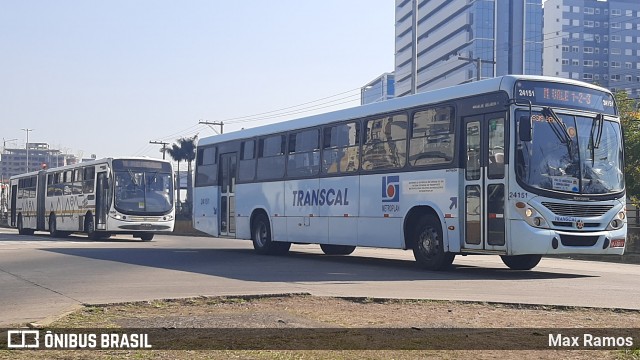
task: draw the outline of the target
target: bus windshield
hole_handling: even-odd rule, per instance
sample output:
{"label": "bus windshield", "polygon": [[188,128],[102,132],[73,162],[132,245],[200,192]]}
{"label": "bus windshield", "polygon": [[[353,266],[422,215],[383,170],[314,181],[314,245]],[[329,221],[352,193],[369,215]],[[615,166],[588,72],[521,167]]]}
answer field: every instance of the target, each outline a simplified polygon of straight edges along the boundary
{"label": "bus windshield", "polygon": [[126,170],[115,171],[115,206],[118,211],[127,214],[162,214],[169,213],[173,207],[173,182],[170,173],[164,173],[153,170],[130,169]]}
{"label": "bus windshield", "polygon": [[[516,171],[518,179],[521,183],[534,188],[559,192],[584,195],[609,194],[621,192],[624,188],[623,163],[623,149],[621,127],[618,122],[606,120],[602,114],[591,117],[561,114],[548,107],[541,112],[533,112],[531,117],[532,127],[532,141],[520,141],[520,136],[516,136]],[[516,112],[516,119],[528,118],[529,110]]]}

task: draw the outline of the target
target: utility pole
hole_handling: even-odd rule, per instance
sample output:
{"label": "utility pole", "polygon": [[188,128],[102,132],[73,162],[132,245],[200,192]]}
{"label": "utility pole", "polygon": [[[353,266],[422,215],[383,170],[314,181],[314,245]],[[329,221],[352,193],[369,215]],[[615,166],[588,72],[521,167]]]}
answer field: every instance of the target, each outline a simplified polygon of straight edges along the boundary
{"label": "utility pole", "polygon": [[487,60],[483,60],[479,57],[475,59],[474,59],[467,57],[458,56],[458,59],[461,60],[471,62],[476,62],[477,72],[476,80],[479,81],[481,80],[482,66],[482,62],[493,64],[495,65],[496,63],[495,61]]}
{"label": "utility pole", "polygon": [[[212,130],[218,134],[218,135],[223,134],[223,127],[224,123],[222,122],[211,122],[199,120],[199,124],[204,124],[210,126]],[[220,126],[220,131],[218,132],[214,127],[213,129],[213,125]]]}
{"label": "utility pole", "polygon": [[167,150],[167,145],[170,143],[159,141],[149,141],[150,144],[155,144],[162,145],[162,147],[161,151],[163,155],[163,160],[165,159],[165,155]]}
{"label": "utility pole", "polygon": [[23,128],[20,130],[22,130],[26,132],[26,142],[25,146],[26,150],[26,172],[29,172],[29,132],[33,131],[34,129]]}

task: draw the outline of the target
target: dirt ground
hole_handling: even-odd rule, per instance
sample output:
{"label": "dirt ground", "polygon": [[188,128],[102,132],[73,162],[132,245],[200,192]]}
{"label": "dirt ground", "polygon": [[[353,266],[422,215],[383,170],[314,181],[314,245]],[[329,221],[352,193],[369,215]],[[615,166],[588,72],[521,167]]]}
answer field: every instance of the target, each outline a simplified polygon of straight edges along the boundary
{"label": "dirt ground", "polygon": [[[640,311],[480,303],[468,302],[315,297],[308,295],[278,295],[261,297],[227,297],[162,300],[148,302],[89,306],[49,324],[45,328],[116,328],[195,329],[208,328],[301,329],[399,328],[416,330],[429,329],[425,334],[433,335],[433,329],[485,329],[481,336],[492,337],[491,329],[534,328],[635,328],[640,328]],[[190,350],[118,350],[28,351],[22,350],[0,351],[1,359],[219,359],[402,359],[440,358],[445,359],[500,359],[504,358],[535,359],[640,359],[640,351],[606,350],[395,350],[392,344],[389,349],[361,350],[369,347],[371,339],[354,339],[363,342],[345,346],[354,350],[200,350],[196,345]],[[634,339],[635,349],[640,348],[640,339]],[[251,339],[259,349],[261,339]],[[441,341],[455,341],[443,334]]]}

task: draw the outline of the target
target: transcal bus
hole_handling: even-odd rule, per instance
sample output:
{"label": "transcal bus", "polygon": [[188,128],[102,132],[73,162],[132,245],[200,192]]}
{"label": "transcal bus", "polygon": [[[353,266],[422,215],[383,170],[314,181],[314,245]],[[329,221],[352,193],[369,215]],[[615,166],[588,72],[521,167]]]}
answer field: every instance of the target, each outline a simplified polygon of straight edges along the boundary
{"label": "transcal bus", "polygon": [[252,240],[258,254],[286,254],[292,243],[318,243],[325,254],[349,255],[357,246],[410,249],[421,267],[435,270],[450,266],[456,254],[496,254],[511,269],[527,270],[536,266],[544,254],[624,254],[627,228],[623,166],[623,138],[614,96],[604,88],[576,81],[551,77],[505,76],[315,116],[199,139],[194,196],[194,228],[215,236]]}
{"label": "transcal bus", "polygon": [[91,240],[107,238],[114,234],[130,234],[144,241],[151,241],[156,233],[173,231],[175,214],[173,169],[170,162],[161,160],[145,158],[107,158],[14,176],[10,180],[10,225],[18,228],[19,234],[28,235],[36,231],[49,231],[52,237],[65,237],[72,233],[85,232]]}

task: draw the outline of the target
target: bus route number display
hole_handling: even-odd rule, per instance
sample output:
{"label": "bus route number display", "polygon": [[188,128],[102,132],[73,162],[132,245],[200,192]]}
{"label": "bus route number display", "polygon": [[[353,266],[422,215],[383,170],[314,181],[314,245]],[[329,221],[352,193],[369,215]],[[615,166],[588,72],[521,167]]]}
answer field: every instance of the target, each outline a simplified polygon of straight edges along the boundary
{"label": "bus route number display", "polygon": [[520,81],[516,85],[516,95],[518,99],[526,99],[537,105],[555,106],[565,108],[575,108],[601,112],[614,115],[615,113],[615,103],[611,95],[599,90],[568,84],[544,82]]}

